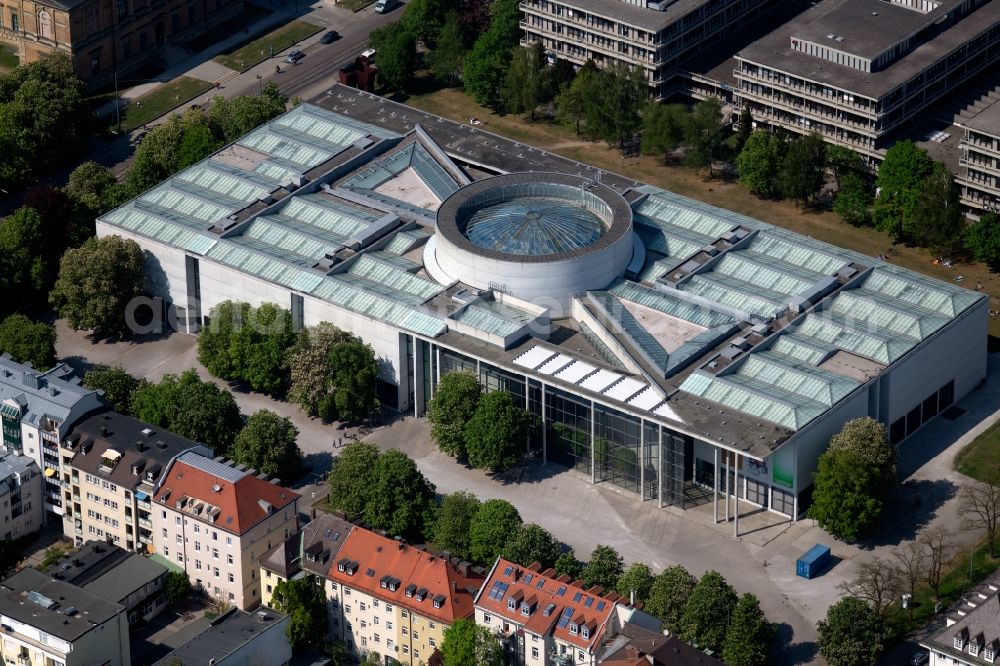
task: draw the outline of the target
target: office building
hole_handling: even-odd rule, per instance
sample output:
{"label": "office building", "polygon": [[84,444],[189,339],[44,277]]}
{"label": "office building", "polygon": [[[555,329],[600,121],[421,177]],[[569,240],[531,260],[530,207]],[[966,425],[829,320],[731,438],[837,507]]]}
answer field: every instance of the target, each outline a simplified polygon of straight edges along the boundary
{"label": "office building", "polygon": [[445,555],[436,555],[402,540],[390,538],[356,526],[347,536],[327,574],[325,583],[331,616],[331,635],[345,644],[356,655],[376,653],[381,661],[416,666],[426,662],[443,641],[444,631],[458,619],[473,619],[473,600],[483,580],[482,571]]}
{"label": "office building", "polygon": [[76,73],[92,88],[113,85],[116,75],[121,81],[129,73],[163,56],[165,48],[180,46],[242,12],[242,0],[208,0],[202,3],[188,3],[176,0],[24,0],[0,5],[0,44],[16,51],[21,63],[32,63],[51,53],[65,53],[72,59]]}
{"label": "office building", "polygon": [[167,606],[164,589],[168,571],[166,567],[152,560],[103,541],[88,541],[49,567],[49,573],[55,578],[86,590],[124,607],[130,625],[151,620]]}
{"label": "office building", "polygon": [[155,290],[183,331],[195,332],[215,305],[227,299],[277,303],[290,310],[296,328],[328,321],[365,339],[380,360],[378,392],[385,406],[421,417],[441,375],[457,370],[474,371],[488,390],[505,390],[538,419],[525,448],[544,462],[568,466],[593,483],[613,483],[653,509],[731,496],[792,518],[805,510],[816,462],[832,436],[850,419],[870,416],[884,423],[897,444],[978,385],[986,375],[987,296],[713,206],[339,85],[282,116],[97,220],[98,234],[133,238],[148,254]]}
{"label": "office building", "polygon": [[43,488],[42,474],[37,464],[30,458],[5,451],[0,451],[0,534],[4,541],[12,541],[36,532],[44,525]]}
{"label": "office building", "polygon": [[175,562],[187,572],[193,585],[215,598],[245,610],[260,605],[259,558],[298,529],[298,494],[244,468],[219,459],[213,460],[189,451],[178,456],[167,466],[153,494],[153,542],[155,552]]}
{"label": "office building", "polygon": [[959,170],[955,177],[961,193],[961,202],[976,218],[984,212],[1000,213],[1000,102],[994,101],[985,108],[969,118],[962,121],[958,128],[963,132],[959,145]]}
{"label": "office building", "polygon": [[355,526],[339,515],[321,513],[308,523],[299,531],[262,556],[260,560],[261,576],[261,600],[263,605],[270,606],[274,589],[279,583],[308,576],[316,576],[320,582],[324,579],[344,542]]}
{"label": "office building", "polygon": [[80,421],[61,444],[63,471],[65,511],[63,518],[64,533],[78,545],[90,540],[103,540],[131,551],[152,552],[152,535],[151,496],[163,472],[174,458],[187,451],[210,458],[213,454],[210,448],[133,418],[112,412],[103,412]]}
{"label": "office building", "polygon": [[44,480],[43,505],[46,511],[62,516],[64,503],[62,462],[58,450],[60,442],[74,423],[89,413],[104,409],[97,392],[83,388],[68,366],[61,364],[45,372],[36,371],[31,366],[14,362],[6,353],[0,356],[0,424],[2,428],[4,449],[33,459],[42,471]]}
{"label": "office building", "polygon": [[735,102],[740,107],[748,103],[756,122],[801,133],[818,132],[826,141],[853,149],[874,163],[879,161],[898,134],[919,118],[927,107],[946,96],[961,84],[1000,60],[1000,4],[987,0],[825,0],[737,53]]}
{"label": "office building", "polygon": [[286,632],[291,617],[262,606],[252,613],[232,609],[212,622],[209,628],[178,647],[156,662],[154,666],[246,666],[284,666],[290,662],[292,655]]}
{"label": "office building", "polygon": [[21,666],[91,666],[98,663],[104,666],[129,666],[131,662],[129,630],[125,608],[98,595],[26,567],[0,584],[0,654],[6,663]]}

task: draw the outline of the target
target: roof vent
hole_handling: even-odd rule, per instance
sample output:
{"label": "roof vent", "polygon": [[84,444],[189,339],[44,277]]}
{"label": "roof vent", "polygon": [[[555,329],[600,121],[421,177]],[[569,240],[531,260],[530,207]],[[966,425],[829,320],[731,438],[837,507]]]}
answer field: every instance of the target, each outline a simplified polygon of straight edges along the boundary
{"label": "roof vent", "polygon": [[152,435],[153,434],[153,430],[152,429],[147,427],[148,428],[144,428],[141,432],[144,436],[148,437]]}
{"label": "roof vent", "polygon": [[217,493],[221,492],[222,488],[219,484],[216,484],[212,486],[212,492]]}

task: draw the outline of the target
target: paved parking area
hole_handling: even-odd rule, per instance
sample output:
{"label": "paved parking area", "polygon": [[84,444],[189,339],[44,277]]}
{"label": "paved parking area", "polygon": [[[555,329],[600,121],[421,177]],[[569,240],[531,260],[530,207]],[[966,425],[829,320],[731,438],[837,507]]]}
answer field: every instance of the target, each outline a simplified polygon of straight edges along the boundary
{"label": "paved parking area", "polygon": [[[952,460],[959,449],[1000,416],[1000,355],[991,355],[989,382],[960,403],[965,412],[955,420],[937,419],[907,441],[903,448],[899,474],[906,479],[896,511],[907,517],[861,546],[839,544],[808,520],[791,523],[766,512],[741,520],[743,536],[734,539],[731,524],[714,524],[711,503],[685,512],[658,508],[651,502],[643,503],[607,484],[593,485],[575,472],[528,463],[518,484],[503,484],[476,470],[470,470],[438,452],[429,437],[427,422],[407,416],[376,430],[367,438],[385,448],[398,448],[410,454],[441,493],[469,489],[483,499],[500,498],[513,502],[527,521],[540,523],[585,558],[597,543],[613,545],[629,561],[643,561],[658,569],[679,562],[697,575],[711,568],[722,572],[738,591],[756,593],[767,616],[776,623],[783,646],[776,664],[805,664],[815,662],[816,623],[841,595],[838,585],[852,578],[860,563],[876,554],[886,554],[893,544],[914,538],[919,529],[932,524],[956,525],[960,520],[955,494],[969,480],[952,470]],[[196,339],[180,333],[149,341],[94,344],[59,321],[59,357],[82,370],[94,363],[115,363],[152,380],[195,366],[202,377],[209,377],[197,362]],[[246,414],[265,407],[293,419],[301,433],[299,441],[314,477],[303,482],[313,483],[327,470],[335,452],[334,441],[353,434],[304,416],[296,407],[257,394],[237,393],[235,398]],[[832,545],[836,565],[811,582],[794,576],[794,560],[816,541]],[[965,542],[977,536],[969,533],[960,536]]]}

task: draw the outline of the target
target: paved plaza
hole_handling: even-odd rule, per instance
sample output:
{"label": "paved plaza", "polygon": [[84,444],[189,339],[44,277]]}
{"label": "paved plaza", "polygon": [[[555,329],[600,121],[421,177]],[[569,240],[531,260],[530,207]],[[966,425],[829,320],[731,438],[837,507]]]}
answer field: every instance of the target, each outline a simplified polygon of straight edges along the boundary
{"label": "paved plaza", "polygon": [[[792,523],[776,515],[742,507],[741,536],[734,539],[732,523],[714,524],[711,502],[685,512],[657,508],[653,502],[641,502],[608,484],[591,485],[580,473],[529,462],[513,476],[517,479],[502,484],[478,470],[471,470],[442,455],[430,441],[427,421],[404,416],[376,430],[367,438],[383,448],[398,448],[408,453],[442,494],[469,489],[482,499],[502,498],[515,504],[526,521],[537,522],[572,547],[582,559],[599,543],[613,546],[629,561],[642,561],[657,569],[679,562],[697,575],[711,568],[722,572],[738,592],[756,593],[767,616],[778,624],[782,645],[780,664],[806,664],[815,661],[816,623],[841,593],[837,586],[853,576],[860,563],[874,555],[886,555],[894,544],[914,538],[919,529],[936,524],[952,526],[960,523],[956,497],[958,487],[971,481],[951,469],[955,453],[1000,416],[1000,357],[991,354],[989,381],[958,404],[964,412],[952,420],[938,418],[904,443],[899,473],[905,479],[896,509],[909,519],[893,522],[893,529],[860,546],[837,543],[809,520]],[[155,381],[167,374],[195,367],[204,379],[209,376],[197,361],[196,338],[178,333],[137,342],[93,343],[84,335],[69,330],[59,321],[57,349],[60,359],[83,371],[96,363],[121,365],[134,374]],[[335,443],[355,433],[305,416],[294,406],[258,394],[236,391],[236,400],[245,414],[266,408],[292,419],[300,431],[299,442],[313,475],[322,475],[329,466]],[[817,541],[832,545],[835,565],[818,578],[810,581],[795,577],[794,560]],[[966,533],[961,536],[967,543],[977,535]]]}

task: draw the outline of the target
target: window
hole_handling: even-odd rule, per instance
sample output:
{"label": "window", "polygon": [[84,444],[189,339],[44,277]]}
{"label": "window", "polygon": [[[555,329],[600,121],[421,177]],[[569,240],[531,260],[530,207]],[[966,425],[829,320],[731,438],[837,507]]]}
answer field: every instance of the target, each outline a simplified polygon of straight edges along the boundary
{"label": "window", "polygon": [[231,554],[227,554],[227,564],[232,565],[233,563],[233,555]]}
{"label": "window", "polygon": [[200,552],[201,550],[200,542],[196,541],[194,545],[195,545],[195,551]]}
{"label": "window", "polygon": [[11,16],[11,29],[16,33],[19,29],[19,17],[16,12],[12,11]]}
{"label": "window", "polygon": [[509,610],[516,610],[517,604],[516,605],[516,600],[512,598],[510,598],[509,600],[508,598],[507,606]]}
{"label": "window", "polygon": [[386,628],[387,631],[391,631],[393,628],[393,624],[391,621],[387,621],[385,624]]}
{"label": "window", "polygon": [[176,526],[180,526],[181,524],[181,517],[179,516],[175,516],[175,524]]}
{"label": "window", "polygon": [[218,533],[214,531],[212,533],[212,540],[214,541],[218,541]]}
{"label": "window", "polygon": [[217,566],[214,569],[214,576],[215,578],[219,578],[220,576],[220,571]]}
{"label": "window", "polygon": [[373,635],[374,641],[377,644],[381,643],[380,642],[380,635],[376,633],[376,634]]}
{"label": "window", "polygon": [[269,579],[272,577],[272,573],[268,570],[265,570],[265,578]]}
{"label": "window", "polygon": [[385,605],[385,612],[388,614],[392,612],[393,608],[391,604],[387,603]]}
{"label": "window", "polygon": [[175,542],[178,544],[182,544],[182,538],[180,534],[176,534],[178,535],[175,535]]}
{"label": "window", "polygon": [[235,582],[234,581],[234,574],[230,572],[229,574],[228,572],[228,581],[231,583]]}
{"label": "window", "polygon": [[226,539],[226,544],[227,546],[231,546],[232,545],[232,541],[231,537],[227,536]]}
{"label": "window", "polygon": [[200,528],[198,524],[196,524],[193,526],[193,530],[195,534],[199,534],[200,532]]}
{"label": "window", "polygon": [[487,614],[484,614],[483,619],[484,624],[490,624],[491,620],[491,616]]}
{"label": "window", "polygon": [[582,638],[588,639],[590,635],[589,629],[586,627],[582,627],[581,630],[581,634]]}
{"label": "window", "polygon": [[169,551],[168,547],[164,546],[163,551],[163,556],[169,558]]}
{"label": "window", "polygon": [[537,647],[532,647],[531,651],[531,655],[533,659],[538,659],[539,655],[539,651]]}
{"label": "window", "polygon": [[198,570],[202,569],[201,568],[201,561],[196,559],[195,562],[195,568]]}
{"label": "window", "polygon": [[434,638],[429,638],[428,641],[430,647],[434,647],[436,646],[436,642]]}
{"label": "window", "polygon": [[212,556],[215,560],[219,558],[219,553],[217,548],[212,548]]}
{"label": "window", "polygon": [[578,625],[574,623],[570,623],[569,626],[569,630],[572,635],[577,635],[579,630],[579,629]]}

